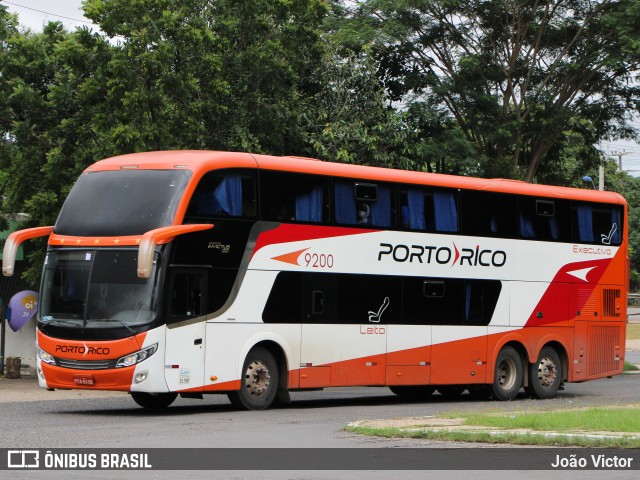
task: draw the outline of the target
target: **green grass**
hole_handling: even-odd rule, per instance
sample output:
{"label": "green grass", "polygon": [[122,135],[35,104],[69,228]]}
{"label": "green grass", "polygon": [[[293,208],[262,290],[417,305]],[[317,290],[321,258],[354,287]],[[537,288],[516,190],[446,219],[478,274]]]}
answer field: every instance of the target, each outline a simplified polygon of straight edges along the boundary
{"label": "green grass", "polygon": [[501,433],[477,431],[469,431],[459,430],[455,431],[415,430],[408,430],[397,428],[373,428],[354,426],[346,426],[345,430],[369,436],[375,436],[389,438],[409,438],[435,440],[451,442],[461,442],[495,444],[546,446],[605,448],[640,448],[640,438],[595,438],[577,434],[564,436],[546,436],[539,434],[524,434],[505,432]]}
{"label": "green grass", "polygon": [[640,368],[636,365],[625,361],[623,371],[636,371],[640,370]]}
{"label": "green grass", "polygon": [[636,340],[640,339],[640,323],[628,323],[627,326],[626,335],[626,339],[629,340]]}
{"label": "green grass", "polygon": [[[406,428],[351,426],[346,427],[347,431],[373,436],[413,438],[463,442],[474,442],[544,446],[573,446],[615,448],[640,448],[640,405],[626,407],[602,407],[583,409],[528,412],[516,412],[496,414],[448,414],[443,418],[464,418],[464,426],[486,427],[479,430],[465,430],[463,426],[444,431],[430,426]],[[598,436],[602,431],[612,435],[621,434],[617,438]],[[554,436],[547,433],[554,432]],[[520,432],[514,431],[521,428]]]}
{"label": "green grass", "polygon": [[572,410],[525,412],[502,414],[477,414],[465,415],[464,425],[479,425],[497,428],[519,428],[543,431],[571,432],[576,430],[590,432],[604,431],[609,432],[640,432],[640,406],[624,408],[608,408],[604,407]]}

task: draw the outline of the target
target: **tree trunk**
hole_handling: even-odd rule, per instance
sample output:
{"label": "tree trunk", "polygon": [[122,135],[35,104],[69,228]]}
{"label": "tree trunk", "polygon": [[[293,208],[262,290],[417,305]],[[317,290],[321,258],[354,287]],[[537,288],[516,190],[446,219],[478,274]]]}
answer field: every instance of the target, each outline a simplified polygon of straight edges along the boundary
{"label": "tree trunk", "polygon": [[7,357],[6,360],[6,364],[5,377],[8,379],[17,379],[21,378],[20,372],[21,368],[21,357]]}

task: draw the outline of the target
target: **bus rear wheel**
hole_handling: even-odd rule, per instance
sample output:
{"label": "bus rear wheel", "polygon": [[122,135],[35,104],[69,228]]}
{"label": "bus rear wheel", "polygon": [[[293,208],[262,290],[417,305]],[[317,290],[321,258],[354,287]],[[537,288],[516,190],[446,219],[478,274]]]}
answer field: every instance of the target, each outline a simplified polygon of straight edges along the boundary
{"label": "bus rear wheel", "polygon": [[523,373],[522,361],[518,352],[512,346],[506,346],[500,352],[497,358],[494,373],[494,381],[491,385],[491,396],[498,400],[513,400],[517,395],[522,385]]}
{"label": "bus rear wheel", "polygon": [[170,406],[177,397],[177,393],[156,393],[134,392],[130,392],[131,396],[138,405],[149,410],[161,410]]}
{"label": "bus rear wheel", "polygon": [[262,410],[268,408],[274,401],[278,390],[279,378],[277,364],[272,354],[266,348],[258,347],[250,351],[246,358],[243,366],[240,390],[228,393],[229,400],[237,408],[248,410]]}
{"label": "bus rear wheel", "polygon": [[556,350],[552,347],[546,346],[541,351],[536,362],[529,365],[529,384],[525,389],[530,395],[540,399],[549,399],[555,397],[562,381],[562,366],[560,358]]}

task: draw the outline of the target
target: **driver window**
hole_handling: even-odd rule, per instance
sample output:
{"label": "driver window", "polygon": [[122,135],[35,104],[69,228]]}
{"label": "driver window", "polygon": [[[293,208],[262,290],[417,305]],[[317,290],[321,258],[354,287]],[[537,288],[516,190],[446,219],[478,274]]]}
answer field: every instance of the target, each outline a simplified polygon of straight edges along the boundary
{"label": "driver window", "polygon": [[176,322],[203,315],[206,311],[205,303],[206,299],[205,277],[203,273],[195,272],[174,272],[173,276],[171,298],[171,322]]}

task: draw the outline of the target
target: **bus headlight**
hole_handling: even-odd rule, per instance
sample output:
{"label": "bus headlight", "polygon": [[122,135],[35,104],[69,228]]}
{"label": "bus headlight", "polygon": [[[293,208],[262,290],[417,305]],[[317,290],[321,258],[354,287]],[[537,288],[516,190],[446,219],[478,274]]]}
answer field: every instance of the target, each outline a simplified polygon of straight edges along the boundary
{"label": "bus headlight", "polygon": [[51,355],[38,347],[36,347],[37,355],[40,360],[45,363],[52,365],[56,365],[55,358]]}
{"label": "bus headlight", "polygon": [[120,358],[116,364],[116,368],[132,366],[143,361],[151,356],[156,352],[158,348],[158,344],[157,343],[139,351]]}

